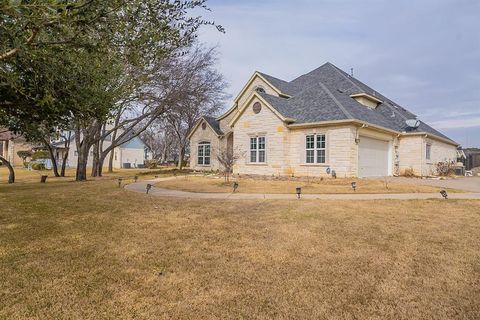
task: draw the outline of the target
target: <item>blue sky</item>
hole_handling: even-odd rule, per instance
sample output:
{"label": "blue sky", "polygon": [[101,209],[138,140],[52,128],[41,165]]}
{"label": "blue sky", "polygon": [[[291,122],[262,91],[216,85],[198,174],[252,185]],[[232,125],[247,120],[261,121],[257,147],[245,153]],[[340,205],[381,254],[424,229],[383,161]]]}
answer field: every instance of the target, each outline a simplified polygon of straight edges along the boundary
{"label": "blue sky", "polygon": [[416,114],[419,118],[433,126],[464,146],[480,146],[480,0],[424,0],[418,1],[356,0],[337,0],[315,1],[311,0],[257,1],[210,0],[208,4],[212,11],[205,16],[226,27],[226,34],[222,34],[211,28],[203,28],[199,39],[209,45],[217,45],[220,53],[220,69],[230,83],[229,91],[234,97],[256,69],[288,81],[329,61],[347,72],[354,67],[354,76]]}

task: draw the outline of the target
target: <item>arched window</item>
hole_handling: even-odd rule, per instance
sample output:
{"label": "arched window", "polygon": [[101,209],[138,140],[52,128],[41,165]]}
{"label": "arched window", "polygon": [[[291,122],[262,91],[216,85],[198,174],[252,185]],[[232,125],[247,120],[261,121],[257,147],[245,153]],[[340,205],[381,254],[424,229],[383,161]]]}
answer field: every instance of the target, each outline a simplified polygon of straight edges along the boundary
{"label": "arched window", "polygon": [[210,146],[210,142],[204,141],[203,141],[198,144],[197,161],[198,165],[210,165],[210,155],[211,151]]}

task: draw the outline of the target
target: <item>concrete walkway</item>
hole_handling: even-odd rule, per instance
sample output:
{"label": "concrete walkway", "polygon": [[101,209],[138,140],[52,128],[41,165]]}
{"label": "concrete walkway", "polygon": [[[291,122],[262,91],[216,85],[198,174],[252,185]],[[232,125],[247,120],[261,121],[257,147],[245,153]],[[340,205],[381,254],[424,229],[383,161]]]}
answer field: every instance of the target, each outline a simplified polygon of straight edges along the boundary
{"label": "concrete walkway", "polygon": [[[296,194],[267,194],[245,193],[198,193],[175,190],[161,188],[153,186],[155,183],[175,179],[175,177],[166,177],[145,181],[141,181],[126,185],[124,189],[135,192],[145,193],[147,184],[153,184],[149,194],[155,196],[179,198],[204,199],[235,200],[270,199],[296,199]],[[439,193],[421,193],[377,194],[302,194],[301,199],[308,199],[333,200],[401,200],[424,199],[444,199]],[[480,193],[450,193],[448,196],[449,199],[480,199]]]}

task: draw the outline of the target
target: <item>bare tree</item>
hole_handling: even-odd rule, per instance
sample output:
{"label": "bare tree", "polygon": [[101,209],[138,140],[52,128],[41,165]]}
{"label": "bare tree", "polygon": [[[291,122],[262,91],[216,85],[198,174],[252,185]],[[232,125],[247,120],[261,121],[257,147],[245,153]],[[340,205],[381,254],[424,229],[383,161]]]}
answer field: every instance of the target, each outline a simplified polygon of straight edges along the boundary
{"label": "bare tree", "polygon": [[182,100],[175,104],[166,117],[174,132],[176,137],[176,144],[178,152],[178,168],[182,170],[186,148],[188,144],[188,134],[202,115],[214,115],[219,111],[228,97],[225,90],[228,86],[222,74],[218,72],[215,68],[217,61],[217,54],[214,48],[206,49],[202,47],[195,47],[192,51],[186,58],[179,61],[182,73],[181,77],[185,80],[185,85],[189,87],[189,91]]}
{"label": "bare tree", "polygon": [[225,180],[226,183],[230,182],[230,176],[232,172],[233,174],[233,168],[238,159],[242,158],[242,153],[237,150],[232,149],[227,146],[222,148],[216,153],[216,157],[218,161],[223,168],[223,172]]}
{"label": "bare tree", "polygon": [[175,138],[174,133],[170,125],[163,118],[156,121],[143,132],[140,136],[149,149],[152,155],[152,159],[160,162],[161,163],[165,163],[171,153],[172,147],[174,146]]}

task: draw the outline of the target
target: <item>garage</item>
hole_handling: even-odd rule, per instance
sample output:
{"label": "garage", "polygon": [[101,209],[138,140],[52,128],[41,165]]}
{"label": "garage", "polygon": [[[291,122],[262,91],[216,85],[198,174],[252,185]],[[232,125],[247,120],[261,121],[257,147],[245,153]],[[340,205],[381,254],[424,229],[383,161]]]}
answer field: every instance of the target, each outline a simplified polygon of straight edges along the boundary
{"label": "garage", "polygon": [[389,176],[389,142],[387,141],[375,139],[367,137],[361,136],[359,144],[358,163],[358,173],[359,177]]}

